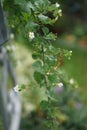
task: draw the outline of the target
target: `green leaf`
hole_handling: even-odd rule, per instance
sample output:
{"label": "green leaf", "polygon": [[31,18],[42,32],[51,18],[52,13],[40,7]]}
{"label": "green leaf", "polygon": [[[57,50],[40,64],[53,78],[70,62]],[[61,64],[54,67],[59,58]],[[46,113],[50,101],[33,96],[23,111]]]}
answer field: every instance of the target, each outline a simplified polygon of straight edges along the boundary
{"label": "green leaf", "polygon": [[20,0],[14,0],[15,4],[19,4],[20,5],[25,3],[27,1],[23,0],[22,1]]}
{"label": "green leaf", "polygon": [[21,86],[21,90],[24,90],[26,87],[23,83]]}
{"label": "green leaf", "polygon": [[33,65],[34,69],[38,72],[43,73],[43,69],[41,61],[37,61],[33,63]]}
{"label": "green leaf", "polygon": [[47,110],[48,108],[48,101],[44,100],[42,101],[41,101],[40,105],[43,110]]}
{"label": "green leaf", "polygon": [[34,4],[36,8],[36,10],[39,10],[39,12],[46,12],[46,10],[47,10],[50,3],[48,0],[43,0],[45,1],[41,0],[36,0]]}
{"label": "green leaf", "polygon": [[39,14],[38,17],[40,20],[45,22],[46,19],[47,21],[49,17],[42,14]]}
{"label": "green leaf", "polygon": [[40,84],[40,87],[41,85],[44,80],[44,75],[39,72],[35,71],[34,74],[34,79],[38,82],[36,83]]}
{"label": "green leaf", "polygon": [[27,23],[28,18],[29,20],[29,16],[26,12],[22,12],[22,14],[24,18],[24,19]]}
{"label": "green leaf", "polygon": [[48,78],[51,83],[58,83],[59,79],[57,74],[55,73],[48,75]]}
{"label": "green leaf", "polygon": [[37,59],[41,56],[40,55],[37,51],[37,53],[33,53],[32,56],[32,58],[36,60]]}
{"label": "green leaf", "polygon": [[35,8],[33,4],[29,1],[27,4],[27,7],[33,10],[35,10]]}
{"label": "green leaf", "polygon": [[25,27],[25,28],[28,32],[31,31],[31,32],[34,31],[35,32],[38,27],[38,24],[30,20],[31,21],[28,21]]}
{"label": "green leaf", "polygon": [[49,33],[49,29],[47,27],[43,27],[45,28],[42,28],[44,34],[48,34]]}
{"label": "green leaf", "polygon": [[56,40],[56,35],[51,32],[44,38],[47,39],[52,40]]}

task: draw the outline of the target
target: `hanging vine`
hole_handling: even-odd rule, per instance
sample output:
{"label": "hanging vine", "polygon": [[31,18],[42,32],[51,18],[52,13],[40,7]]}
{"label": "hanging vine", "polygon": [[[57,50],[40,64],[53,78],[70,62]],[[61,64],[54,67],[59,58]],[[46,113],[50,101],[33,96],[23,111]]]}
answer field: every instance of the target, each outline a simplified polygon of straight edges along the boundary
{"label": "hanging vine", "polygon": [[[42,100],[40,104],[41,109],[43,110],[46,117],[46,119],[44,123],[48,128],[52,130],[56,128],[59,124],[55,111],[59,108],[56,107],[57,103],[57,100],[54,95],[54,89],[57,85],[59,87],[64,86],[64,83],[66,83],[65,78],[64,80],[60,73],[61,67],[63,64],[64,57],[65,58],[70,59],[72,52],[64,49],[58,48],[55,45],[55,40],[57,39],[57,35],[53,32],[50,29],[50,27],[54,26],[55,22],[62,16],[62,11],[59,3],[53,3],[49,0],[24,0],[13,0],[10,5],[10,0],[6,0],[5,2],[4,0],[4,6],[5,10],[8,10],[9,14],[8,18],[9,24],[9,26],[13,29],[16,34],[21,33],[29,40],[29,44],[31,44],[33,49],[33,51],[32,56],[35,61],[33,65],[35,71],[34,72],[34,79],[37,83],[39,87],[43,87],[45,89],[46,97],[47,95],[47,100]],[[31,87],[35,87],[34,84],[30,84]],[[26,87],[22,86],[22,90],[23,89]]]}

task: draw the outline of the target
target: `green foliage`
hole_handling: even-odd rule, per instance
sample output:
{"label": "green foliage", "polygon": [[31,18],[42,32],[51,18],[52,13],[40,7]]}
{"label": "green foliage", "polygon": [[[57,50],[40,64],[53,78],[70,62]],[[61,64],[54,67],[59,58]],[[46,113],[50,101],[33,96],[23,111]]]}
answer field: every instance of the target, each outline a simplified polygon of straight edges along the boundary
{"label": "green foliage", "polygon": [[[54,100],[56,101],[52,96],[52,89],[60,80],[58,74],[58,70],[61,65],[62,65],[63,59],[65,57],[71,56],[70,55],[70,54],[67,50],[66,52],[63,50],[56,48],[53,43],[56,39],[57,37],[54,33],[50,31],[49,26],[54,24],[60,15],[61,12],[60,7],[56,7],[58,6],[58,3],[53,4],[48,0],[37,0],[39,1],[34,0],[30,1],[24,0],[23,1],[19,0],[14,0],[13,5],[9,5],[12,7],[14,4],[14,8],[11,8],[8,10],[10,15],[9,16],[11,24],[9,24],[17,27],[18,27],[17,30],[23,32],[26,37],[29,38],[30,41],[33,47],[34,52],[32,55],[32,57],[36,60],[33,66],[35,70],[34,74],[34,78],[40,87],[45,87],[43,88],[47,91],[46,92],[48,99],[47,101],[42,101],[40,105],[41,105],[42,109],[45,109],[49,119],[47,122],[47,126],[50,128],[54,127],[56,124],[56,122],[54,122],[55,117],[56,118],[54,113],[55,107],[52,105]],[[16,14],[13,16],[12,15],[11,12],[15,12],[15,8],[18,8],[18,11],[16,11]],[[23,84],[21,89],[24,89],[25,86]],[[13,17],[14,17],[15,21],[13,23]],[[9,2],[9,1],[10,0],[6,1]],[[6,7],[7,9],[9,8],[7,7]],[[52,125],[53,123],[53,127]]]}
{"label": "green foliage", "polygon": [[[44,114],[44,122],[45,128],[52,130],[58,128],[60,128],[60,130],[63,130],[63,123],[61,123],[61,120],[57,114],[60,113],[60,115],[62,115],[61,113],[65,114],[65,115],[62,120],[63,122],[66,121],[67,123],[67,119],[68,113],[66,110],[66,106],[68,101],[68,97],[69,99],[71,95],[71,90],[75,87],[76,83],[71,82],[71,85],[69,82],[69,78],[64,74],[62,69],[61,66],[62,66],[65,59],[70,59],[72,52],[64,49],[58,48],[55,47],[55,41],[57,37],[57,35],[49,30],[51,25],[52,27],[57,20],[62,14],[61,10],[58,4],[59,3],[52,4],[51,1],[47,0],[29,0],[31,1],[25,0],[14,0],[12,4],[13,5],[9,5],[10,7],[9,9],[7,4],[6,8],[9,12],[9,23],[13,29],[17,32],[21,32],[28,40],[29,38],[29,43],[31,44],[33,49],[33,53],[32,56],[35,61],[33,65],[35,71],[34,72],[33,77],[36,82],[33,84],[32,85],[32,80],[29,86],[34,87],[35,89],[36,86],[35,83],[40,87],[43,87],[45,91],[46,97],[47,95],[47,100],[42,100],[39,107],[40,107]],[[54,91],[54,89],[57,85],[58,89],[61,88],[60,92],[64,90],[65,91],[61,97],[59,93],[59,97],[55,96]],[[21,85],[21,89],[25,89],[25,85]],[[9,3],[9,0],[8,0],[4,2],[6,6],[6,2]]]}
{"label": "green foliage", "polygon": [[35,71],[34,74],[34,78],[41,87],[44,83],[44,75],[39,72]]}

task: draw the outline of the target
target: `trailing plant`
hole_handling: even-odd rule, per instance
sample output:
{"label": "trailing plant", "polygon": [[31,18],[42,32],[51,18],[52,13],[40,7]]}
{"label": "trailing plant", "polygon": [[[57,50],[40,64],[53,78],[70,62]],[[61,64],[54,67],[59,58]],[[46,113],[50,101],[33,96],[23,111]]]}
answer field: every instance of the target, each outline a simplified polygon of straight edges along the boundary
{"label": "trailing plant", "polygon": [[[51,27],[53,27],[55,23],[59,18],[62,14],[62,10],[60,9],[60,5],[57,3],[53,3],[49,0],[29,0],[31,1],[25,0],[15,0],[10,3],[10,0],[6,0],[5,2],[4,0],[4,6],[5,10],[8,10],[9,14],[8,18],[9,22],[9,25],[16,34],[19,32],[20,33],[24,34],[25,37],[29,40],[29,44],[31,44],[33,49],[32,57],[35,61],[33,65],[34,69],[35,70],[33,75],[35,82],[31,81],[32,82],[28,85],[32,88],[33,86],[35,89],[36,85],[41,88],[43,87],[45,91],[46,96],[46,100],[42,100],[40,103],[40,109],[44,112],[45,118],[44,122],[44,126],[48,127],[49,130],[57,129],[60,123],[58,117],[57,112],[59,109],[57,105],[58,101],[57,97],[54,94],[55,87],[61,88],[67,86],[70,88],[77,87],[77,83],[70,83],[68,78],[64,73],[62,69],[62,66],[65,60],[66,59],[70,60],[70,59],[72,52],[64,49],[58,48],[55,45],[55,40],[57,39],[58,35],[51,31]],[[18,91],[26,88],[24,87],[27,87],[23,85],[19,87],[21,88],[16,87],[16,91],[18,88]]]}

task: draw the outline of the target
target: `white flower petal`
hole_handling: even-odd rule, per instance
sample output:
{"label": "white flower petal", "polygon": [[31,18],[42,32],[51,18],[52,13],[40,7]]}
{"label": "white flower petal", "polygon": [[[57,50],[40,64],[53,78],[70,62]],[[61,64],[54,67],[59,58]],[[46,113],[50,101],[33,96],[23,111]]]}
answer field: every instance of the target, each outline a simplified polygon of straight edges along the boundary
{"label": "white flower petal", "polygon": [[31,40],[35,38],[34,32],[29,32],[29,37]]}
{"label": "white flower petal", "polygon": [[15,93],[16,92],[19,92],[20,88],[19,89],[19,85],[16,85],[14,88]]}
{"label": "white flower petal", "polygon": [[61,83],[58,83],[58,87],[63,87],[63,83],[59,82]]}
{"label": "white flower petal", "polygon": [[74,84],[74,79],[71,79],[69,80],[70,84]]}
{"label": "white flower petal", "polygon": [[60,7],[60,4],[56,3],[56,6],[57,8]]}

